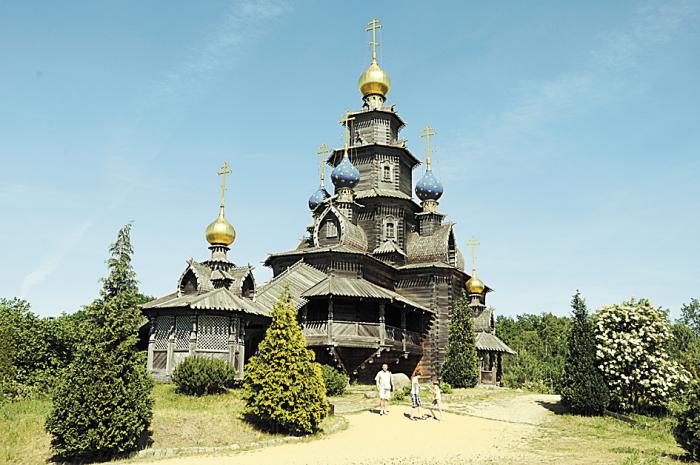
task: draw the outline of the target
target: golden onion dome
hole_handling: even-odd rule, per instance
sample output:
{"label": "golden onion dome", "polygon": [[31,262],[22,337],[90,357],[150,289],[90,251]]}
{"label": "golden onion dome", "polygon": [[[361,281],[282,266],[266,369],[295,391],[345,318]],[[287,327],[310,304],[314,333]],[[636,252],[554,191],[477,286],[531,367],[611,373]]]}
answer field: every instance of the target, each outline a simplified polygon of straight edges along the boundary
{"label": "golden onion dome", "polygon": [[480,294],[484,292],[485,286],[483,282],[478,278],[474,275],[468,280],[466,284],[466,288],[469,294]]}
{"label": "golden onion dome", "polygon": [[227,246],[231,244],[235,241],[236,235],[234,227],[225,219],[223,205],[220,209],[219,215],[217,219],[207,226],[205,234],[208,242],[213,245],[225,245]]}
{"label": "golden onion dome", "polygon": [[365,96],[373,94],[378,94],[384,96],[389,92],[391,86],[391,82],[388,74],[377,64],[376,60],[373,60],[371,64],[361,75],[358,81],[359,91]]}

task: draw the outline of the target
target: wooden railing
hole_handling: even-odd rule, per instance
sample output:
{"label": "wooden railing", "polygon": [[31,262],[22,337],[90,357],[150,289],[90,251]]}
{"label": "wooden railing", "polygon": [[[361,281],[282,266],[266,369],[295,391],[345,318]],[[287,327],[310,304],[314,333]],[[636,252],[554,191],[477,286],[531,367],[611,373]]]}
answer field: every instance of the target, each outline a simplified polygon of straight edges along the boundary
{"label": "wooden railing", "polygon": [[[359,340],[363,340],[374,343],[378,343],[381,339],[381,324],[372,322],[360,322],[338,321],[333,320],[329,333],[329,321],[308,321],[304,323],[303,328],[304,337],[315,339],[322,338],[326,338],[332,333],[331,339],[357,338]],[[402,329],[394,326],[385,325],[384,334],[384,344],[404,343],[404,332],[407,344],[418,346],[422,344],[423,337],[421,333]]]}

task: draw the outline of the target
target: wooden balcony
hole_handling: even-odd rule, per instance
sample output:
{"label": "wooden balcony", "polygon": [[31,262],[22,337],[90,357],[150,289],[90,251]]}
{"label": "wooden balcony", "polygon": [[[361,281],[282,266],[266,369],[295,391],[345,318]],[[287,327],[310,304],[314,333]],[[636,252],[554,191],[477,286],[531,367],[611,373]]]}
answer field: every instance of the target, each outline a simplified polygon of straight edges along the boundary
{"label": "wooden balcony", "polygon": [[307,321],[303,326],[303,333],[309,346],[332,345],[342,347],[375,348],[383,347],[395,350],[412,353],[422,353],[422,343],[423,337],[420,333],[388,325],[370,322],[360,322],[334,321]]}

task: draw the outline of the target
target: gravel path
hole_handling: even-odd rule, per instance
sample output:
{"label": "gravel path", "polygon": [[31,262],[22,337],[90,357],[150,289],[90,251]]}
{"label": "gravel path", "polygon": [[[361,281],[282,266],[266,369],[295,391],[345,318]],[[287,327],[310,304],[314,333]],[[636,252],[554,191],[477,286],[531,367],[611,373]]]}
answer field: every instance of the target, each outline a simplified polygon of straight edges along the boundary
{"label": "gravel path", "polygon": [[319,440],[287,444],[227,455],[180,457],[147,462],[162,465],[261,465],[274,464],[297,465],[374,465],[413,464],[492,463],[510,459],[525,458],[524,446],[551,412],[547,406],[558,402],[558,396],[531,394],[525,394],[494,402],[482,402],[460,407],[458,413],[446,413],[443,422],[433,420],[411,421],[403,415],[410,410],[403,406],[394,407],[390,414],[386,416],[365,412],[347,416],[349,424],[347,429]]}

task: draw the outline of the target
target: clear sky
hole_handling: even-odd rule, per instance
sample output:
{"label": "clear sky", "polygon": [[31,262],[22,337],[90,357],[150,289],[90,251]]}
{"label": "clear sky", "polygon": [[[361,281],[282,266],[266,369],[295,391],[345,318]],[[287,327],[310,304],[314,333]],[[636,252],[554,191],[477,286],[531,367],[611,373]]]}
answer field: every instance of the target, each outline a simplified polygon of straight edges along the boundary
{"label": "clear sky", "polygon": [[440,208],[456,226],[461,248],[471,235],[479,237],[478,264],[480,277],[496,290],[489,299],[501,314],[550,311],[567,314],[572,293],[580,288],[592,309],[633,296],[646,297],[677,314],[681,304],[700,294],[700,3],[693,1],[488,2],[172,1],[0,2],[0,297],[24,296],[42,316],[74,311],[96,297],[108,249],[119,227],[133,220],[134,262],[143,293],[160,296],[173,291],[187,259],[208,257],[203,228],[218,214],[218,167],[227,159],[234,169],[228,193],[227,216],[239,233],[230,255],[237,264],[254,263],[259,286],[271,276],[262,263],[268,253],[293,249],[311,219],[305,202],[317,185],[316,148],[322,143],[340,146],[343,134],[337,122],[345,108],[360,109],[361,99],[355,83],[371,59],[364,26],[372,16],[383,21],[381,60],[394,82],[388,98],[408,124],[402,134],[415,154],[424,157],[419,132],[428,123],[436,129],[434,171],[446,187]]}

